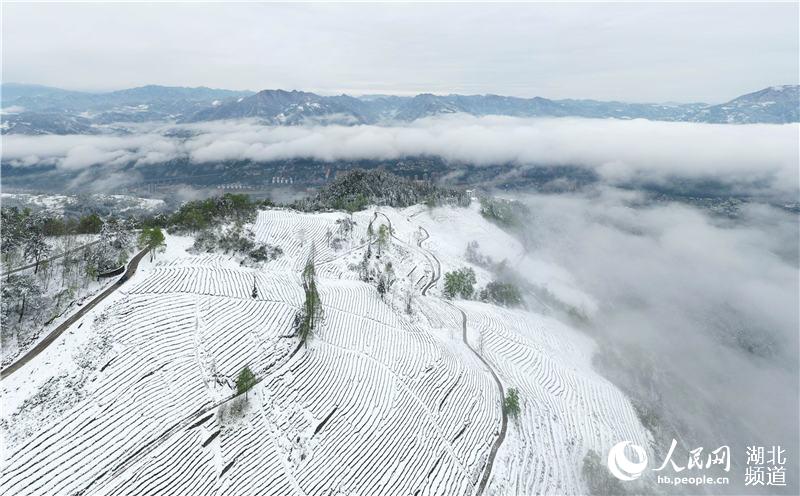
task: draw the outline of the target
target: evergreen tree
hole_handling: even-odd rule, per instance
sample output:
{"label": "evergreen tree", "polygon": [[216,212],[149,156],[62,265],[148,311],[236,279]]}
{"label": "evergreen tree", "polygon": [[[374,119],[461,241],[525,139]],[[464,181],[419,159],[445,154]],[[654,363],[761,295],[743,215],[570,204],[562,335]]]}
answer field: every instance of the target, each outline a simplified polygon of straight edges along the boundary
{"label": "evergreen tree", "polygon": [[303,306],[296,315],[295,320],[295,330],[299,337],[302,343],[307,344],[308,339],[313,335],[313,331],[323,316],[323,311],[321,302],[316,283],[316,278],[314,262],[315,252],[314,245],[312,244],[309,256],[302,274],[302,282],[305,295],[305,300]]}
{"label": "evergreen tree", "polygon": [[518,418],[520,411],[519,398],[519,394],[517,388],[509,388],[504,399],[503,405],[503,409],[509,417]]}
{"label": "evergreen tree", "polygon": [[513,284],[509,282],[505,282],[491,281],[480,293],[480,300],[510,307],[519,306],[523,304],[522,296],[518,288]]}
{"label": "evergreen tree", "polygon": [[252,387],[256,385],[257,381],[255,374],[252,372],[248,366],[245,366],[240,372],[237,377],[236,381],[236,385],[237,395],[241,395],[243,392],[247,398],[247,394]]}
{"label": "evergreen tree", "polygon": [[383,224],[378,228],[377,247],[378,245],[378,256],[382,255],[382,249],[387,245],[390,235],[388,227]]}
{"label": "evergreen tree", "polygon": [[387,290],[387,286],[384,275],[381,275],[377,286],[377,290],[382,300]]}

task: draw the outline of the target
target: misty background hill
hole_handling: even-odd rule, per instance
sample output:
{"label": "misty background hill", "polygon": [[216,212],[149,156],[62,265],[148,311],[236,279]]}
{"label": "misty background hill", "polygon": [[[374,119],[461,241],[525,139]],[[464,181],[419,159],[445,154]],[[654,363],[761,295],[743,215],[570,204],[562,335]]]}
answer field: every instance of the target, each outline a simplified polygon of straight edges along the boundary
{"label": "misty background hill", "polygon": [[92,134],[119,131],[120,124],[154,121],[170,121],[186,123],[246,118],[253,118],[267,125],[340,124],[388,124],[394,122],[411,122],[428,117],[458,113],[479,116],[616,118],[667,121],[742,124],[747,123],[785,123],[800,122],[800,86],[790,85],[769,87],[718,105],[699,103],[632,103],[575,99],[555,100],[540,97],[523,98],[494,95],[448,95],[420,94],[412,97],[373,95],[355,97],[347,95],[325,96],[303,91],[264,90],[257,93],[222,89],[171,87],[152,85],[104,93],[78,92],[43,86],[7,83],[2,85],[2,124],[0,128],[3,134]]}

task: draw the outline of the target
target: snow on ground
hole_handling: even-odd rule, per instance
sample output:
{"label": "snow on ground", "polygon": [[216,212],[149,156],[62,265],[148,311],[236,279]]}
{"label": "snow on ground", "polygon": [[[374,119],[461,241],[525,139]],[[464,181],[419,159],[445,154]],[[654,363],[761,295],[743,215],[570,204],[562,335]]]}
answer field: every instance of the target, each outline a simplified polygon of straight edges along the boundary
{"label": "snow on ground", "polygon": [[[75,312],[77,307],[101,292],[111,284],[113,279],[105,279],[90,280],[83,285],[75,285],[70,300],[65,302],[66,306],[59,309],[59,315],[55,315],[55,307],[50,314],[49,322],[34,322],[29,320],[17,325],[17,329],[22,328],[25,332],[21,335],[19,331],[4,333],[0,355],[0,364],[7,365],[19,356],[31,349],[49,333]],[[62,272],[63,268],[60,257],[65,251],[75,249],[98,240],[99,236],[94,234],[83,234],[70,237],[68,242],[64,236],[55,236],[45,237],[45,241],[51,248],[50,261],[49,265],[42,263],[39,272],[40,276],[46,271],[46,283],[42,283],[43,291],[42,295],[47,298],[54,298],[64,287],[58,283],[62,278]],[[34,266],[15,272],[19,274],[34,274],[38,269]],[[18,262],[17,267],[25,267],[32,264],[27,260]]]}
{"label": "snow on ground", "polygon": [[[494,465],[487,494],[503,494],[512,488],[524,492],[586,493],[579,477],[581,460],[589,448],[601,450],[624,438],[644,445],[645,433],[622,394],[590,369],[591,340],[557,321],[531,313],[466,301],[447,302],[439,297],[444,272],[464,265],[466,243],[473,240],[513,262],[525,258],[522,246],[502,230],[482,219],[476,209],[412,209],[377,208],[354,214],[355,228],[335,249],[330,242],[346,213],[307,214],[275,209],[261,212],[253,228],[257,239],[283,248],[284,256],[259,268],[245,268],[228,256],[187,254],[192,239],[167,236],[167,249],[151,263],[146,257],[135,276],[22,370],[0,382],[3,401],[2,419],[7,446],[0,484],[9,494],[268,494],[472,494],[482,478],[501,427],[501,394],[488,368],[495,370],[504,386],[520,389],[523,414],[511,423]],[[380,263],[391,262],[398,279],[383,300],[372,283],[361,282],[352,267],[364,257],[368,225],[391,224],[394,236]],[[299,346],[291,325],[303,298],[299,274],[313,245],[325,318],[307,347]],[[234,397],[235,376],[248,365],[260,380],[245,401]],[[486,364],[462,341],[463,309],[470,346],[483,354]],[[413,292],[412,314],[405,314],[404,293]],[[476,266],[480,286],[490,280],[491,274]],[[55,384],[66,385],[69,393],[52,393]],[[14,414],[26,401],[32,414]]]}
{"label": "snow on ground", "polygon": [[[29,326],[34,329],[27,329],[30,333],[21,338],[15,335],[3,340],[1,357],[0,362],[5,366],[35,346],[53,330],[70,317],[85,302],[89,301],[115,282],[113,278],[93,280],[84,286],[79,287],[69,303],[60,310],[60,314],[47,323],[31,323],[27,324],[23,322],[22,327]],[[57,292],[58,288],[50,288],[44,295],[51,297]],[[28,271],[33,272],[33,268]]]}
{"label": "snow on ground", "polygon": [[61,215],[67,208],[81,205],[89,207],[102,204],[118,213],[123,213],[133,210],[141,210],[153,212],[165,208],[165,200],[124,195],[97,194],[76,196],[72,195],[44,194],[14,193],[0,193],[0,201],[9,206],[17,206],[21,208],[29,208],[43,211],[51,215]]}
{"label": "snow on ground", "polygon": [[[105,326],[108,315],[117,311],[116,304],[125,294],[127,286],[123,286],[92,309],[31,362],[10,376],[0,381],[0,426],[2,430],[2,450],[4,454],[26,435],[38,430],[74,404],[75,400],[86,395],[85,387],[91,379],[91,370],[109,347]],[[170,258],[184,252],[191,244],[192,238],[167,236],[168,244],[165,254],[158,254],[157,257]],[[144,279],[159,260],[152,262],[146,257],[140,261],[136,274],[126,285]],[[81,301],[87,301],[114,282],[116,278],[110,278],[94,284],[98,286],[89,294],[81,297]],[[73,307],[41,332],[40,340],[78,309]]]}
{"label": "snow on ground", "polygon": [[507,438],[498,455],[498,461],[493,476],[490,494],[573,494],[580,491],[582,462],[589,448],[603,454],[620,440],[629,440],[641,446],[649,446],[649,435],[640,424],[632,407],[622,393],[591,369],[591,357],[594,346],[590,339],[554,319],[518,310],[500,310],[484,303],[468,302],[460,305],[466,312],[471,331],[470,340],[493,365],[506,389],[516,387],[521,399],[520,419],[510,420]]}
{"label": "snow on ground", "polygon": [[[498,454],[487,494],[585,494],[580,477],[583,458],[590,448],[601,454],[621,440],[629,440],[642,446],[648,446],[649,433],[642,427],[630,403],[619,390],[593,370],[591,365],[594,343],[586,335],[552,318],[520,310],[507,310],[486,303],[458,301],[454,304],[466,312],[469,343],[490,362],[502,381],[505,390],[511,387],[519,389],[522,405],[521,418],[509,422],[506,438]],[[465,266],[475,269],[479,287],[491,281],[491,275],[484,268],[467,262],[463,257],[469,242],[476,241],[483,252],[496,258],[495,262],[506,259],[511,269],[519,268],[525,273],[539,273],[537,282],[584,309],[593,305],[571,282],[561,269],[544,261],[529,258],[519,240],[481,217],[475,201],[470,208],[437,208],[425,211],[415,207],[401,211],[390,209],[385,211],[402,240],[414,236],[414,226],[419,225],[432,234],[421,246],[431,250],[441,264],[441,274]],[[438,335],[451,342],[458,340],[461,322],[435,322],[448,311],[427,301],[423,313],[431,319],[431,328],[450,329]]]}

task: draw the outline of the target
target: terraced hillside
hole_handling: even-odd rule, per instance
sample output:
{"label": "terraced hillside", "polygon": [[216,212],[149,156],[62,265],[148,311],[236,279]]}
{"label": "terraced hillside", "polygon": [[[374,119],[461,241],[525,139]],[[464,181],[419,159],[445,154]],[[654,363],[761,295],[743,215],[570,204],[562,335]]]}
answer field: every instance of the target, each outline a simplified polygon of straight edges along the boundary
{"label": "terraced hillside", "polygon": [[[467,239],[503,246],[511,258],[525,258],[519,244],[472,209],[415,208],[370,210],[354,214],[307,214],[277,209],[260,212],[252,228],[258,240],[282,247],[283,256],[258,268],[243,267],[230,257],[186,253],[191,240],[168,237],[169,252],[141,269],[116,298],[92,311],[33,363],[0,384],[9,401],[1,415],[7,454],[0,479],[3,494],[132,494],[481,494],[585,493],[579,470],[587,449],[602,450],[625,438],[646,446],[646,435],[624,395],[590,369],[591,340],[557,321],[532,313],[468,301],[445,301],[441,296],[441,271],[467,263],[462,256]],[[293,330],[294,317],[303,300],[300,272],[313,245],[325,318],[306,347],[300,344]],[[383,225],[391,235],[381,252],[380,264],[391,262],[396,280],[382,296],[373,282],[361,280],[355,268],[367,250],[378,250],[373,236]],[[522,415],[511,420],[502,413],[502,395],[511,386],[521,391]],[[244,395],[236,395],[236,377],[245,366],[253,371],[258,383]],[[53,393],[53,384],[63,384],[67,376],[71,394]],[[490,276],[476,266],[479,282]],[[353,221],[352,229],[341,229],[344,219]]]}

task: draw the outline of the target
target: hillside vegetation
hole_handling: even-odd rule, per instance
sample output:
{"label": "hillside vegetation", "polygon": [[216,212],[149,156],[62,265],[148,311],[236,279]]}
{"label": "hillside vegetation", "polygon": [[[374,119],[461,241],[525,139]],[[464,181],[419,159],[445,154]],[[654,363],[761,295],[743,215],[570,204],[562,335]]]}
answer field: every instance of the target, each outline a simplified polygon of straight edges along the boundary
{"label": "hillside vegetation", "polygon": [[426,181],[418,181],[401,177],[381,169],[364,170],[354,169],[340,175],[331,183],[323,187],[314,197],[298,201],[292,206],[300,210],[313,211],[329,209],[344,210],[351,212],[362,210],[368,205],[377,205],[397,207],[401,208],[420,203],[431,205],[449,204],[463,206],[469,205],[470,201],[469,196],[462,190],[443,188]]}

